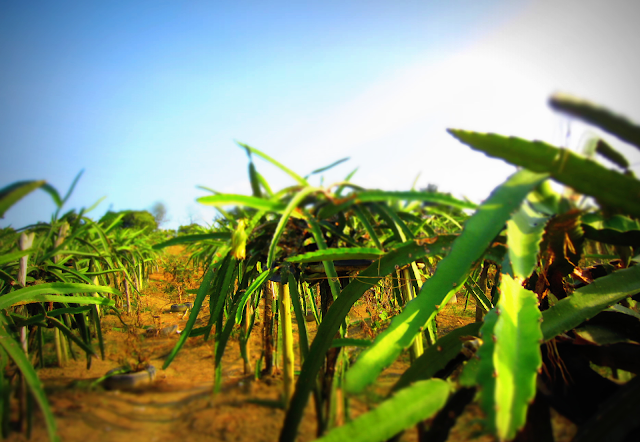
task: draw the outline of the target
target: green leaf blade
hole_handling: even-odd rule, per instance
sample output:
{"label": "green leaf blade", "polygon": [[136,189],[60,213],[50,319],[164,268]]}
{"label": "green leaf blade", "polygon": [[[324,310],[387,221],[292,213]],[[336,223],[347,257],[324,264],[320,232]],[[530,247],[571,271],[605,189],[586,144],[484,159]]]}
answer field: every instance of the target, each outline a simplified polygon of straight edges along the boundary
{"label": "green leaf blade", "polygon": [[[487,427],[490,431],[495,432],[496,426],[496,417],[495,400],[496,382],[494,358],[493,357],[495,351],[494,332],[498,317],[497,310],[493,309],[487,313],[484,319],[484,323],[481,328],[480,333],[483,343],[476,353],[479,360],[477,367],[476,382],[480,388],[480,395],[479,402],[486,416]],[[468,386],[474,385],[471,381],[473,375],[469,373],[474,367],[473,363],[466,365],[461,378],[467,380],[461,384]]]}
{"label": "green leaf blade", "polygon": [[466,223],[463,231],[454,243],[451,251],[439,264],[434,275],[425,282],[418,296],[406,305],[405,310],[393,319],[388,329],[378,336],[372,347],[365,351],[347,373],[346,390],[352,392],[360,392],[377,377],[384,367],[388,366],[400,354],[403,349],[408,347],[415,336],[427,322],[433,318],[442,304],[446,302],[464,282],[473,263],[480,258],[503,228],[510,215],[520,204],[530,191],[547,177],[524,170],[511,176],[504,184],[497,188]]}
{"label": "green leaf blade", "polygon": [[450,388],[448,383],[439,379],[420,381],[398,392],[392,397],[381,404],[375,409],[359,417],[350,423],[334,429],[318,440],[318,442],[340,442],[344,441],[359,442],[377,442],[387,440],[402,431],[415,425],[421,421],[431,417],[445,405],[449,395]]}
{"label": "green leaf blade", "polygon": [[494,331],[495,347],[493,358],[496,374],[495,399],[497,433],[501,440],[512,440],[525,423],[528,406],[535,396],[537,372],[542,363],[540,348],[542,337],[540,326],[541,314],[537,306],[537,296],[532,292],[525,289],[508,275],[502,275],[501,294],[498,305],[499,315]]}
{"label": "green leaf blade", "polygon": [[630,165],[627,159],[619,152],[607,143],[600,139],[596,145],[596,152],[615,164],[619,167],[623,169],[629,169]]}
{"label": "green leaf blade", "polygon": [[21,199],[36,189],[45,185],[45,180],[40,180],[38,181],[23,181],[14,183],[1,189],[0,190],[0,218],[3,218],[7,210]]}
{"label": "green leaf blade", "polygon": [[296,194],[287,205],[277,225],[268,251],[267,260],[267,268],[271,268],[275,261],[276,249],[278,242],[284,231],[288,220],[292,215],[293,213],[307,196],[317,191],[319,189],[312,187],[305,187]]}
{"label": "green leaf blade", "polygon": [[274,274],[273,270],[265,270],[257,276],[255,280],[250,284],[246,291],[243,295],[239,302],[238,307],[236,314],[236,323],[240,323],[242,319],[244,308],[250,296],[255,292],[260,289],[266,280]]}
{"label": "green leaf blade", "polygon": [[248,145],[243,143],[237,142],[239,146],[256,155],[262,158],[284,172],[292,178],[302,186],[309,186],[309,183],[303,178],[299,175],[277,161],[259,150]]}
{"label": "green leaf blade", "polygon": [[525,279],[529,277],[533,271],[537,263],[537,258],[540,244],[542,240],[546,223],[548,217],[539,215],[531,209],[527,202],[524,202],[518,210],[507,223],[507,240],[509,257],[511,261],[513,270],[516,276]]}
{"label": "green leaf blade", "polygon": [[114,301],[105,298],[101,298],[80,296],[55,296],[60,295],[80,293],[108,293],[121,296],[121,292],[116,289],[110,287],[77,283],[61,283],[48,283],[31,286],[20,289],[0,297],[0,310],[8,308],[16,304],[22,304],[47,301],[84,304],[114,305]]}
{"label": "green leaf blade", "polygon": [[9,263],[13,261],[17,261],[22,257],[28,255],[32,253],[31,249],[26,249],[28,250],[23,250],[5,254],[5,255],[0,256],[0,265],[3,265]]}
{"label": "green leaf blade", "polygon": [[263,210],[273,212],[281,212],[286,209],[286,205],[281,202],[251,196],[230,194],[220,194],[216,195],[211,195],[198,198],[197,201],[205,205],[209,205],[217,207],[232,206],[244,206],[259,210]]}
{"label": "green leaf blade", "polygon": [[323,250],[319,250],[298,255],[287,258],[286,261],[297,263],[324,261],[345,260],[354,260],[358,259],[369,260],[374,260],[380,258],[385,252],[375,248],[353,248],[335,248]]}
{"label": "green leaf blade", "polygon": [[348,161],[351,157],[346,157],[331,163],[333,164],[316,169],[309,174],[309,176],[321,173],[331,169],[332,168],[344,162]]}
{"label": "green leaf blade", "polygon": [[220,244],[227,242],[231,239],[231,232],[213,232],[215,233],[199,234],[187,235],[176,237],[153,246],[153,250],[158,250],[164,248],[175,245],[187,244],[195,242],[204,241],[209,241],[213,240]]}
{"label": "green leaf blade", "polygon": [[57,442],[60,440],[57,434],[57,429],[54,415],[48,402],[41,382],[38,377],[36,372],[21,347],[6,331],[4,324],[0,323],[0,344],[13,360],[21,371],[36,401],[40,407],[44,416],[48,434],[51,441]]}
{"label": "green leaf blade", "polygon": [[571,187],[578,192],[595,198],[602,204],[622,210],[626,213],[636,217],[640,217],[640,204],[636,204],[640,196],[640,181],[612,170],[608,169],[594,161],[585,158],[566,149],[561,149],[540,141],[533,142],[514,137],[505,137],[493,134],[486,134],[460,130],[447,129],[453,136],[463,143],[492,157],[500,158],[512,164],[526,168],[534,172],[543,173],[549,173],[554,180]]}
{"label": "green leaf blade", "polygon": [[411,191],[394,191],[372,190],[367,190],[356,192],[349,198],[354,198],[356,203],[392,201],[422,201],[446,205],[463,209],[476,209],[477,205],[471,202],[459,200],[449,195],[433,192]]}
{"label": "green leaf blade", "polygon": [[627,297],[640,292],[640,265],[636,265],[629,268],[617,271],[611,274],[595,280],[590,284],[577,290],[572,294],[542,313],[543,320],[542,329],[545,341],[574,328],[583,322],[593,317],[601,311]]}
{"label": "green leaf blade", "polygon": [[549,101],[550,106],[554,109],[573,116],[598,127],[639,148],[640,148],[640,126],[633,123],[624,117],[615,114],[609,110],[586,101],[564,94],[554,94]]}

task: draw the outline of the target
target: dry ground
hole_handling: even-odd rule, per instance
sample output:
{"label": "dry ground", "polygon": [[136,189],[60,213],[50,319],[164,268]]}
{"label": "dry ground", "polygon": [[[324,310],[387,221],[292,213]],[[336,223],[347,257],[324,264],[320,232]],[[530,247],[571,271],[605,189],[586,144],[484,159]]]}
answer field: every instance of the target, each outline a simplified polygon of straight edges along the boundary
{"label": "dry ground", "polygon": [[[165,274],[155,274],[142,300],[140,313],[122,317],[131,327],[128,333],[116,315],[106,315],[103,320],[104,337],[106,342],[106,360],[94,359],[88,371],[84,356],[62,368],[53,366],[39,370],[57,421],[58,429],[63,442],[112,441],[160,442],[181,440],[198,441],[276,441],[284,418],[284,410],[264,405],[279,400],[282,379],[277,375],[254,382],[244,374],[237,340],[230,341],[223,360],[223,392],[212,397],[213,363],[213,345],[199,337],[189,339],[171,365],[165,370],[161,370],[165,358],[178,339],[178,335],[148,338],[141,326],[177,324],[181,331],[188,320],[181,314],[167,312],[174,301],[166,293]],[[111,369],[119,366],[124,357],[132,358],[135,352],[142,353],[158,370],[156,381],[151,385],[133,392],[106,391],[99,387],[90,388],[90,384]],[[471,404],[450,435],[449,441],[479,440],[483,442],[495,440],[490,436],[479,434],[478,407]],[[440,334],[474,321],[474,307],[472,303],[464,311],[464,298],[457,303],[447,307],[437,318]],[[315,407],[310,400],[300,430],[298,441],[315,440]],[[378,386],[383,389],[391,386],[408,365],[408,358],[402,357],[381,375]],[[35,423],[31,441],[49,440],[40,417]],[[252,361],[260,357],[260,327],[255,327],[252,336]],[[365,411],[368,406],[356,400],[351,405],[352,417]],[[349,332],[354,337],[364,337],[371,327],[359,325]],[[366,306],[360,305],[352,314],[353,319],[364,318]],[[27,439],[22,435],[13,432],[8,441],[22,441]],[[403,436],[403,440],[418,440],[412,429]],[[315,333],[315,323],[308,323],[311,339]]]}

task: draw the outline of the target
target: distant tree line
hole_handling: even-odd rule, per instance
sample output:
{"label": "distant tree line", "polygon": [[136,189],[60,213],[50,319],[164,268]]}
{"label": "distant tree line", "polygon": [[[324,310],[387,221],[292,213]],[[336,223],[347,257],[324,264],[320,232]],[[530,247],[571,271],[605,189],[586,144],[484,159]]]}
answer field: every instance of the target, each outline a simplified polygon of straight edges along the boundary
{"label": "distant tree line", "polygon": [[125,214],[118,222],[118,227],[124,229],[128,229],[132,228],[137,230],[145,228],[150,232],[158,229],[158,224],[152,214],[148,211],[144,210],[141,211],[127,210],[117,212],[109,211],[98,221],[105,226],[109,226],[121,215]]}

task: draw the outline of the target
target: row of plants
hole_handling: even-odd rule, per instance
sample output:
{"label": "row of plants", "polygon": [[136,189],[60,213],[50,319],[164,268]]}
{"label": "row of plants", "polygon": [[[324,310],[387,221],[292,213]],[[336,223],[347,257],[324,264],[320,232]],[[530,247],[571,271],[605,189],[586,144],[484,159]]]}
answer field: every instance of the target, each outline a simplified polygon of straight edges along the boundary
{"label": "row of plants", "polygon": [[0,415],[2,436],[6,437],[12,426],[11,415],[12,398],[17,399],[19,411],[18,421],[12,424],[23,431],[30,433],[36,402],[43,413],[51,440],[57,440],[55,421],[35,369],[45,365],[45,342],[52,332],[56,353],[57,365],[64,366],[70,357],[77,358],[84,352],[89,369],[93,357],[106,357],[100,319],[107,309],[118,314],[123,311],[130,313],[138,306],[140,293],[147,281],[151,270],[157,263],[158,252],[151,247],[162,238],[149,235],[148,229],[120,229],[123,214],[115,217],[107,224],[94,222],[87,215],[95,206],[77,213],[73,210],[61,215],[61,211],[79,179],[79,174],[64,197],[54,188],[44,181],[17,182],[0,190],[0,217],[13,205],[38,188],[50,194],[57,208],[49,222],[42,222],[17,230],[5,228],[0,233]]}
{"label": "row of plants", "polygon": [[[34,399],[42,409],[52,439],[56,439],[54,420],[33,366],[42,365],[43,332],[53,327],[60,364],[76,344],[91,362],[95,340],[101,353],[105,352],[99,323],[103,308],[132,308],[161,248],[185,244],[199,284],[189,321],[163,367],[169,366],[188,338],[202,335],[215,340],[215,390],[222,382],[222,358],[233,331],[240,329],[240,347],[246,370],[258,376],[273,370],[275,347],[280,347],[283,381],[282,406],[287,409],[280,440],[295,441],[305,405],[314,397],[318,437],[325,440],[385,441],[416,425],[422,440],[444,440],[467,404],[477,400],[485,412],[485,429],[503,440],[551,440],[550,408],[556,410],[580,426],[576,440],[623,440],[636,430],[632,412],[638,408],[639,317],[634,299],[640,290],[638,268],[640,186],[625,158],[601,139],[589,143],[581,155],[540,142],[450,129],[451,134],[474,149],[518,165],[520,169],[478,206],[432,189],[397,192],[365,189],[350,182],[353,175],[329,187],[313,186],[310,180],[343,160],[301,176],[255,148],[241,144],[248,156],[252,196],[223,194],[210,190],[199,202],[217,207],[222,216],[212,228],[191,227],[176,238],[163,240],[142,230],[120,229],[118,216],[106,225],[92,221],[84,211],[58,216],[78,179],[64,197],[43,181],[19,182],[0,190],[0,216],[26,194],[39,188],[49,192],[58,208],[51,221],[19,230],[4,229],[0,237],[0,352],[3,435],[8,431],[11,392],[17,392],[24,425],[28,425]],[[551,99],[552,107],[593,124],[638,148],[640,127],[604,109],[566,96]],[[366,298],[381,302],[386,289],[390,311],[399,312],[373,342],[349,337],[349,313],[355,303]],[[407,350],[411,363],[387,396],[379,399],[370,412],[354,418],[349,413],[350,398],[368,395],[381,372]],[[477,322],[439,336],[434,318],[457,293],[474,298]],[[256,157],[267,161],[294,179],[294,185],[275,193],[254,165]],[[250,361],[249,338],[261,308],[262,358]],[[319,324],[316,336],[311,342],[304,323],[309,315]],[[292,321],[298,324],[299,355],[293,353]],[[595,161],[596,154],[615,164],[619,171],[609,169]],[[559,194],[549,180],[566,185],[569,190]],[[294,360],[300,361],[300,374],[294,375]],[[207,325],[195,328],[199,316]]]}
{"label": "row of plants", "polygon": [[[256,375],[270,368],[276,329],[282,350],[283,405],[287,410],[280,441],[295,441],[306,404],[313,396],[320,440],[382,441],[418,424],[421,440],[444,440],[465,406],[475,400],[483,408],[485,429],[503,440],[552,440],[551,407],[580,426],[575,440],[623,440],[637,427],[631,413],[638,408],[640,323],[635,301],[640,288],[639,249],[640,183],[633,175],[625,158],[601,138],[589,143],[583,155],[542,142],[450,129],[450,134],[472,148],[515,165],[520,169],[479,205],[435,191],[396,192],[365,189],[350,182],[351,176],[329,187],[312,186],[309,179],[343,160],[303,177],[251,146],[239,144],[248,154],[252,196],[213,193],[198,202],[219,208],[223,220],[219,228],[178,238],[156,245],[190,244],[192,259],[204,272],[189,321],[164,366],[168,367],[189,337],[202,335],[215,341],[215,385],[220,388],[222,356],[233,328],[242,323],[241,352],[249,369],[246,344],[263,296],[263,356],[256,366]],[[397,305],[402,310],[372,343],[349,339],[347,318],[354,304],[390,279],[395,281]],[[553,96],[551,107],[590,123],[636,147],[640,147],[640,127],[607,110],[570,97]],[[412,362],[387,396],[368,413],[351,420],[347,400],[370,391],[383,369],[393,363],[407,349]],[[434,318],[459,291],[476,299],[478,322],[456,329],[438,339]],[[253,163],[256,156],[272,164],[294,179],[294,185],[275,193]],[[310,310],[319,325],[315,338],[309,343],[304,322]],[[293,355],[292,310],[298,324],[300,355]],[[618,166],[616,171],[595,161],[596,154]],[[562,194],[550,184],[552,180],[568,187]],[[193,328],[199,315],[208,320],[204,327]],[[295,378],[293,361],[298,356],[302,366]]]}

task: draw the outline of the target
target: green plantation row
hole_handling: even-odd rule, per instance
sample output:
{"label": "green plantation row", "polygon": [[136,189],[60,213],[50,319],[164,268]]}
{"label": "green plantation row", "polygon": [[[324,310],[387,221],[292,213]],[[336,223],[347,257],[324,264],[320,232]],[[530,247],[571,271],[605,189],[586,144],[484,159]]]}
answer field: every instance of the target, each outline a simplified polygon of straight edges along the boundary
{"label": "green plantation row", "polygon": [[[12,400],[19,405],[22,429],[31,419],[26,416],[33,414],[33,398],[42,409],[51,438],[55,439],[55,422],[35,370],[36,367],[43,367],[45,359],[43,351],[46,328],[53,328],[58,364],[63,365],[71,354],[75,357],[72,342],[86,354],[88,368],[97,350],[104,359],[104,346],[100,323],[102,309],[114,306],[116,300],[130,312],[132,300],[145,283],[157,252],[152,249],[153,239],[140,231],[117,228],[124,214],[107,226],[98,224],[86,217],[84,210],[79,213],[72,211],[60,216],[60,211],[78,181],[79,175],[64,198],[54,188],[42,181],[18,182],[3,189],[0,193],[0,216],[27,194],[39,188],[49,193],[58,208],[49,223],[39,223],[17,232],[11,228],[3,229],[0,239],[1,256],[0,261],[0,323],[2,375],[0,379],[2,437],[9,432]],[[92,343],[92,334],[97,337],[98,351]]]}
{"label": "green plantation row", "polygon": [[[465,406],[476,400],[485,412],[484,428],[501,440],[551,440],[550,407],[578,425],[577,441],[621,440],[639,429],[634,413],[640,405],[640,315],[635,305],[640,288],[640,182],[634,177],[625,158],[602,140],[590,141],[582,155],[539,142],[452,129],[450,134],[472,148],[521,167],[479,206],[433,190],[395,192],[365,189],[346,179],[329,187],[312,187],[308,178],[338,163],[318,169],[303,177],[253,147],[241,144],[248,156],[252,196],[213,193],[198,202],[216,207],[221,215],[216,227],[169,239],[139,230],[118,228],[119,218],[98,224],[81,213],[61,217],[0,238],[0,337],[2,360],[2,432],[7,433],[11,395],[27,409],[31,401],[20,387],[22,378],[44,414],[52,439],[56,439],[55,422],[34,368],[42,365],[42,332],[54,327],[59,359],[76,346],[90,358],[104,352],[99,319],[106,308],[133,310],[148,275],[165,246],[185,244],[193,267],[201,275],[190,318],[163,367],[168,367],[190,336],[215,339],[215,390],[220,389],[223,353],[233,331],[239,329],[241,354],[257,378],[272,366],[273,339],[279,339],[282,357],[284,419],[280,441],[295,441],[307,401],[314,399],[319,440],[384,441],[432,417],[432,426],[419,425],[422,440],[444,440]],[[368,293],[378,296],[383,287],[392,287],[393,301],[399,313],[373,342],[348,337],[348,313]],[[640,149],[640,127],[602,108],[568,97],[553,96],[551,107],[592,124]],[[406,350],[412,362],[390,391],[371,411],[351,420],[348,414],[348,399],[371,389],[382,370],[391,364]],[[434,316],[458,293],[474,299],[478,321],[438,337]],[[62,207],[66,199],[43,181],[17,183],[0,191],[0,214],[34,189],[42,188]],[[294,185],[275,193],[253,163],[256,157],[269,162],[293,179]],[[262,298],[263,358],[251,367],[247,345]],[[304,321],[311,316],[318,322],[317,334],[310,343]],[[292,326],[294,318],[298,325],[299,354],[294,354]],[[622,173],[605,167],[594,158],[598,155],[615,164]],[[550,179],[568,186],[561,195],[550,186]],[[195,327],[197,317],[209,319],[205,326]],[[294,359],[301,361],[300,374],[294,375]]]}

